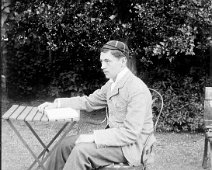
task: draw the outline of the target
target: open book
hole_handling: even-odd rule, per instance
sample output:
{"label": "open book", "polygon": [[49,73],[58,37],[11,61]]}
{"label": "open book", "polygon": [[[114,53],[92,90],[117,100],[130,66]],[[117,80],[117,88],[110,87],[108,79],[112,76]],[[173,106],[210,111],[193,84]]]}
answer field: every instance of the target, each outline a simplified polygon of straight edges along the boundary
{"label": "open book", "polygon": [[70,108],[54,108],[52,109],[47,109],[43,112],[46,114],[50,121],[51,120],[68,120],[73,119],[75,121],[79,121],[80,117],[80,112],[81,111]]}

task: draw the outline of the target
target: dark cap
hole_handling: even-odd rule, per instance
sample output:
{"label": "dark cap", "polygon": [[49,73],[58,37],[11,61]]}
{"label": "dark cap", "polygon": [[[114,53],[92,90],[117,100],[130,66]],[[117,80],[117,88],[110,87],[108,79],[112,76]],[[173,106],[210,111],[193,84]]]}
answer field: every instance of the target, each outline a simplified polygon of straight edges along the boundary
{"label": "dark cap", "polygon": [[110,40],[112,41],[108,41],[102,48],[102,52],[104,50],[116,50],[121,51],[128,59],[129,55],[129,50],[128,46],[124,43],[120,41],[114,40]]}

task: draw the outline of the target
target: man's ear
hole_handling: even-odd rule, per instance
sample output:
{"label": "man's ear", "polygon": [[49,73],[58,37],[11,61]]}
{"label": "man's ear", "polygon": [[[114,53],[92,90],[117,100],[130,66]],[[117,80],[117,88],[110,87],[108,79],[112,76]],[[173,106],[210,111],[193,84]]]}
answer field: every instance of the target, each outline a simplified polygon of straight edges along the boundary
{"label": "man's ear", "polygon": [[127,62],[127,61],[126,57],[123,57],[122,60],[122,64],[126,64]]}

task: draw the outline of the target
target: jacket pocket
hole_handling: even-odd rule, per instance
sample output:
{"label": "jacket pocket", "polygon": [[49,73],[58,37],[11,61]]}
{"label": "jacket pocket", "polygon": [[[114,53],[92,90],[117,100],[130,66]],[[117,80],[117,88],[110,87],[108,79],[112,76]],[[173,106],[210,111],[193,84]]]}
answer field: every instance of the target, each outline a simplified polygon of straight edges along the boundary
{"label": "jacket pocket", "polygon": [[113,111],[111,115],[111,117],[115,122],[119,123],[123,123],[124,119],[125,121],[127,110],[127,102],[120,98],[116,97],[115,96],[112,100],[113,106]]}
{"label": "jacket pocket", "polygon": [[121,112],[126,112],[127,106],[126,102],[118,98],[117,98],[113,100],[113,104],[116,111]]}

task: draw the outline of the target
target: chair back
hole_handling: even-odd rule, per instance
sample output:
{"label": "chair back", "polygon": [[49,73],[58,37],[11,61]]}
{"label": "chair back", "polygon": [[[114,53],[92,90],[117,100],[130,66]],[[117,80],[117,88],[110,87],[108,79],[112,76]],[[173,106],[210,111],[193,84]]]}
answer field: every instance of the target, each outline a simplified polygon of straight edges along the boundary
{"label": "chair back", "polygon": [[163,98],[161,94],[156,90],[151,88],[149,88],[149,89],[152,94],[152,101],[153,99],[152,107],[153,115],[154,127],[155,132],[157,127],[157,126],[160,116],[161,116],[164,104]]}
{"label": "chair back", "polygon": [[[149,88],[152,94],[153,101],[152,106],[153,113],[154,117],[153,116],[154,124],[154,131],[156,131],[156,129],[159,119],[161,115],[164,103],[163,102],[163,98],[161,94],[156,90],[151,88]],[[145,168],[148,164],[150,164],[154,162],[154,154],[153,150],[155,141],[155,137],[154,137],[153,133],[149,135],[144,145],[143,151],[141,157],[141,162]]]}

